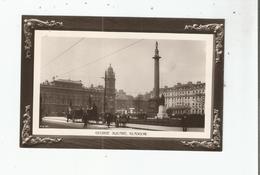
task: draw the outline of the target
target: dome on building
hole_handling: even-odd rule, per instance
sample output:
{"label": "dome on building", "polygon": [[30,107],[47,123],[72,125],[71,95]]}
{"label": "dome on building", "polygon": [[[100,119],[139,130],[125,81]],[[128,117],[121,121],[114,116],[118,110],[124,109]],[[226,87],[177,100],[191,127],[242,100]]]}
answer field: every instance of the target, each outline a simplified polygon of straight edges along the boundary
{"label": "dome on building", "polygon": [[114,77],[115,76],[112,66],[111,65],[111,63],[106,71],[106,75],[110,77]]}
{"label": "dome on building", "polygon": [[113,69],[111,65],[112,64],[110,64],[107,70],[108,73],[113,73]]}

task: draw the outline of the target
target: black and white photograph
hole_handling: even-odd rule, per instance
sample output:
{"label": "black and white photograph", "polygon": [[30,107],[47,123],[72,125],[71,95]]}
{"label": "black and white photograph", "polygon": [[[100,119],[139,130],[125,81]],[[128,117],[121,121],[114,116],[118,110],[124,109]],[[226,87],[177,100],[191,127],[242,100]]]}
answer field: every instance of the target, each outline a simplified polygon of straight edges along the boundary
{"label": "black and white photograph", "polygon": [[[49,21],[45,22],[37,19],[24,19],[25,31],[32,25],[39,25],[39,30],[34,30],[33,50],[25,49],[26,59],[30,59],[33,53],[32,104],[25,106],[25,116],[30,117],[30,131],[34,135],[47,137],[38,137],[31,139],[27,127],[22,127],[23,144],[27,142],[35,144],[43,142],[58,143],[75,136],[81,138],[116,139],[115,143],[125,139],[130,139],[133,144],[137,140],[142,142],[158,140],[178,142],[182,149],[197,147],[209,150],[219,150],[221,146],[221,124],[220,109],[214,108],[214,92],[221,98],[221,89],[214,87],[220,85],[222,75],[215,72],[215,64],[221,64],[223,45],[223,23],[199,25],[183,25],[183,32],[172,32],[164,31],[160,32],[144,31],[140,32],[115,30],[102,31],[90,30],[55,30],[63,26],[62,22]],[[131,24],[128,19],[118,19],[127,26]],[[165,22],[165,25],[171,25],[171,22]],[[132,18],[133,22],[140,19]],[[133,146],[126,146],[127,149]]]}
{"label": "black and white photograph", "polygon": [[[211,113],[205,110],[205,101],[205,94],[211,86],[206,86],[206,60],[212,60],[213,54],[213,37],[209,36],[209,43],[200,35],[185,36],[186,40],[181,40],[183,35],[178,35],[177,39],[168,40],[164,39],[157,40],[153,39],[131,38],[132,39],[118,38],[88,38],[62,37],[48,36],[48,32],[41,31],[41,48],[39,65],[40,75],[40,105],[39,124],[40,128],[63,128],[86,129],[121,131],[127,134],[123,131],[156,131],[189,132],[204,132],[205,126],[205,112],[207,116],[207,121],[210,121]],[[90,36],[107,34],[114,37],[118,33],[89,33]],[[212,65],[212,61],[208,61],[207,66]],[[197,39],[195,40],[187,40],[188,37]],[[212,97],[208,92],[207,96]],[[117,135],[117,131],[112,133]],[[169,35],[164,38],[172,37]]]}

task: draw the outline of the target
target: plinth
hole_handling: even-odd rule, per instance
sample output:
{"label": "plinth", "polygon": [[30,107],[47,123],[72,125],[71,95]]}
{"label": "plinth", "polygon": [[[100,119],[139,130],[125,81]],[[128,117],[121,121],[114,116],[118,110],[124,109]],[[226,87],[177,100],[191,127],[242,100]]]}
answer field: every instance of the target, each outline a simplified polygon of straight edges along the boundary
{"label": "plinth", "polygon": [[166,107],[164,105],[160,105],[158,111],[157,118],[160,119],[169,118],[166,112]]}

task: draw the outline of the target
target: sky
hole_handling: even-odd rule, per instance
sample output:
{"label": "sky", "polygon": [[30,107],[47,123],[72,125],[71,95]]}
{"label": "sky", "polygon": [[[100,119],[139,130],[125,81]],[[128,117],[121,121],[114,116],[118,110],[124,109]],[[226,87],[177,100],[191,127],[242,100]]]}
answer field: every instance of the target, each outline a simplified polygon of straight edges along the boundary
{"label": "sky", "polygon": [[177,82],[186,83],[189,81],[195,82],[200,81],[205,82],[206,42],[201,40],[166,40],[144,39],[129,39],[107,38],[91,38],[69,37],[61,37],[45,36],[42,38],[41,63],[40,69],[41,75],[41,82],[46,80],[51,81],[54,75],[58,79],[82,80],[83,84],[88,87],[92,84],[95,86],[100,85],[104,85],[104,80],[100,77],[104,77],[104,73],[111,63],[114,70],[116,79],[116,90],[123,89],[127,94],[132,95],[143,94],[152,90],[154,85],[154,60],[151,58],[154,56],[155,42],[158,41],[159,54],[162,58],[160,60],[160,87],[169,86],[174,86]]}

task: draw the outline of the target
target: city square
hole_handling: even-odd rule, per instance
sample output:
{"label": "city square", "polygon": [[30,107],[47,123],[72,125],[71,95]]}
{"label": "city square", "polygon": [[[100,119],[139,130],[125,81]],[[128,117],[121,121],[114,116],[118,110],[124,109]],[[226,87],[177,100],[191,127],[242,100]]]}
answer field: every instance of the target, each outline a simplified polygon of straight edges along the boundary
{"label": "city square", "polygon": [[[87,74],[86,77],[88,85],[83,81],[73,77],[75,71],[88,67],[87,63],[59,75],[53,74],[49,74],[49,80],[41,81],[40,88],[40,128],[65,128],[115,130],[129,130],[133,129],[153,131],[160,131],[203,132],[205,116],[204,110],[205,104],[205,81],[201,75],[195,82],[189,81],[184,82],[179,81],[173,84],[177,80],[172,80],[164,76],[165,72],[164,67],[160,67],[167,58],[161,57],[159,50],[159,41],[148,41],[154,48],[150,52],[154,54],[149,58],[149,62],[153,63],[153,66],[148,73],[154,82],[149,82],[150,85],[145,92],[138,84],[132,84],[133,89],[140,89],[133,92],[121,88],[117,90],[117,81],[125,78],[116,72],[112,64],[106,65],[103,76],[95,77],[95,82],[91,82],[92,78]],[[73,44],[44,65],[43,68],[51,70],[49,73],[53,71],[50,65],[54,62],[70,52],[70,51],[84,40],[82,38]],[[140,39],[103,56],[96,62],[89,62],[98,65],[98,61],[114,56],[119,52],[127,52],[128,49],[144,41]],[[171,65],[173,71],[177,65]],[[191,76],[195,72],[192,72],[185,77]],[[113,59],[107,59],[114,64]],[[138,77],[131,77],[137,80]],[[189,78],[194,81],[194,77]],[[201,47],[203,50],[203,43]]]}

